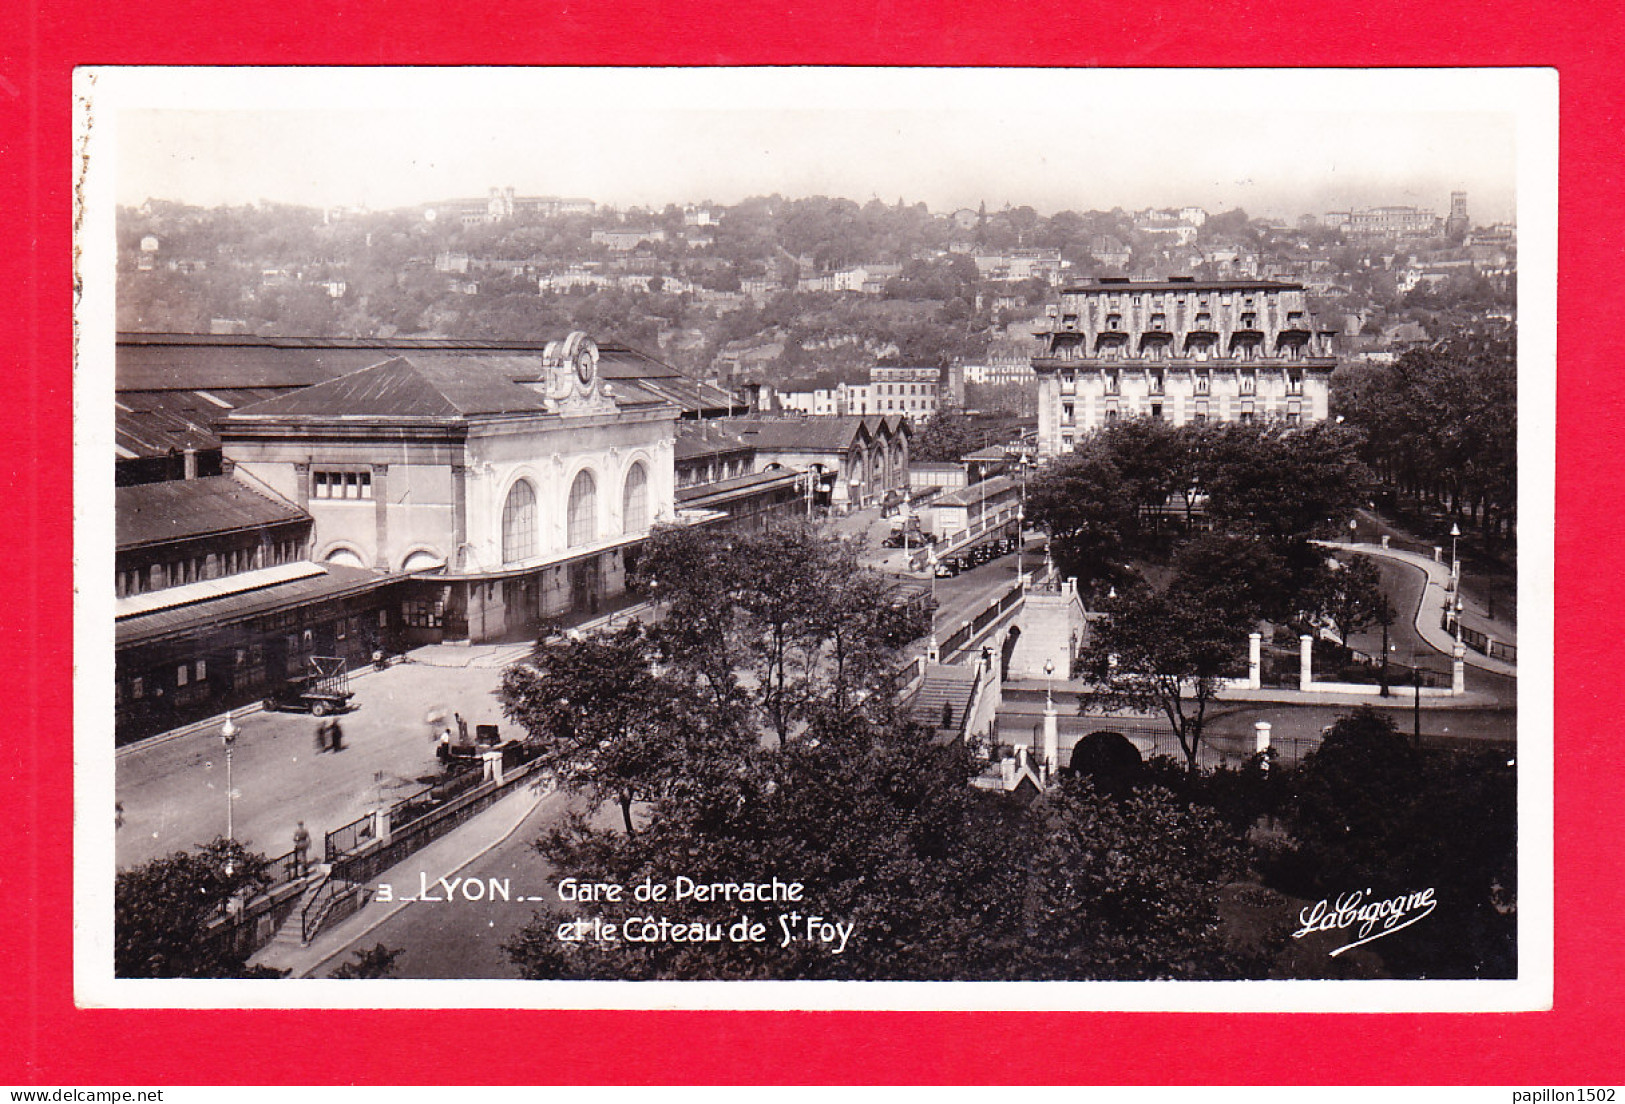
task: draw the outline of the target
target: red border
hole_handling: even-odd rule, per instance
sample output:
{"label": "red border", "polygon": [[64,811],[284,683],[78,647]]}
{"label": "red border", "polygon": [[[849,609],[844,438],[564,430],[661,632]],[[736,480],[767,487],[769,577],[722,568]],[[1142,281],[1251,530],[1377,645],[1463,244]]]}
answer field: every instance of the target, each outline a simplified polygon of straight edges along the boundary
{"label": "red border", "polygon": [[[0,775],[0,959],[13,965],[0,989],[0,1082],[35,1085],[293,1083],[786,1082],[1383,1083],[1617,1084],[1625,1080],[1618,992],[1625,938],[1616,714],[1607,698],[1618,650],[1611,612],[1625,605],[1625,586],[1607,556],[1625,537],[1615,502],[1625,476],[1614,437],[1625,375],[1606,361],[1622,328],[1621,297],[1606,294],[1623,251],[1618,222],[1621,85],[1609,43],[1622,42],[1620,7],[1537,0],[1512,7],[1384,0],[1355,5],[1251,2],[1219,8],[1189,0],[1166,6],[1038,0],[1001,9],[982,2],[895,5],[849,0],[797,8],[695,0],[537,11],[527,4],[286,0],[257,11],[213,0],[59,2],[10,4],[0,41],[0,204],[13,232],[0,260],[11,373],[3,419],[13,615],[0,626],[0,667],[14,688]],[[70,736],[71,67],[76,64],[901,64],[938,65],[1553,65],[1560,70],[1563,102],[1558,490],[1556,1008],[1548,1014],[1386,1016],[1059,1014],[76,1011],[71,1001]]]}

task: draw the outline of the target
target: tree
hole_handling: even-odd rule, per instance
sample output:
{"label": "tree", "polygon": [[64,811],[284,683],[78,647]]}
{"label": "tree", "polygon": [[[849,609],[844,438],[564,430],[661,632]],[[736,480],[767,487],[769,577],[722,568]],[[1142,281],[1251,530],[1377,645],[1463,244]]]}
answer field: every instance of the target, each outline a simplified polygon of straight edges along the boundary
{"label": "tree", "polygon": [[1035,938],[1025,957],[1029,977],[1106,980],[1197,979],[1254,976],[1261,963],[1231,950],[1221,936],[1218,890],[1246,872],[1245,851],[1213,813],[1178,802],[1170,792],[1151,786],[1114,799],[1098,793],[1084,780],[1071,780],[1048,792],[1035,811],[1039,824],[1033,850],[1029,930]]}
{"label": "tree", "polygon": [[1254,537],[1210,531],[1192,538],[1177,549],[1172,562],[1176,574],[1168,589],[1173,600],[1192,600],[1214,609],[1233,611],[1238,621],[1251,622],[1264,618],[1278,619],[1293,603],[1282,585],[1286,577],[1284,561],[1270,545]]}
{"label": "tree", "polygon": [[1234,675],[1245,654],[1248,622],[1235,612],[1216,608],[1193,596],[1167,596],[1140,587],[1118,598],[1094,625],[1092,639],[1079,658],[1078,667],[1096,681],[1092,689],[1081,696],[1080,712],[1158,712],[1167,720],[1185,755],[1188,773],[1195,775],[1209,707],[1225,678]]}
{"label": "tree", "polygon": [[1362,890],[1372,900],[1433,888],[1439,914],[1374,947],[1397,976],[1454,977],[1500,977],[1516,975],[1516,772],[1504,751],[1426,751],[1416,748],[1383,713],[1364,707],[1338,721],[1291,778],[1286,815],[1293,847],[1270,874],[1290,892],[1311,896],[1331,896]]}
{"label": "tree", "polygon": [[140,978],[243,977],[246,957],[208,937],[211,923],[227,915],[231,902],[249,899],[270,884],[264,857],[222,837],[195,851],[177,853],[116,873],[114,902],[114,976]]}
{"label": "tree", "polygon": [[617,632],[568,638],[539,648],[534,660],[505,670],[500,694],[506,717],[521,725],[543,748],[542,761],[550,767],[562,788],[586,794],[594,806],[611,799],[621,808],[626,834],[633,834],[632,804],[652,797],[671,778],[684,746],[675,736],[676,717],[691,704],[685,687],[656,674],[656,654],[642,625],[634,621]]}
{"label": "tree", "polygon": [[[740,943],[725,937],[702,943],[559,939],[557,918],[540,916],[505,948],[525,976],[536,978],[649,979],[1059,980],[1238,976],[1246,964],[1217,945],[1217,893],[1242,867],[1243,851],[1215,818],[1154,790],[1107,800],[1081,784],[1053,791],[1032,806],[966,785],[977,764],[964,746],[942,747],[913,725],[860,723],[813,727],[811,738],[756,751],[746,768],[719,775],[706,787],[658,799],[648,829],[631,838],[574,823],[538,842],[549,861],[581,878],[627,885],[671,884],[679,874],[701,881],[794,880],[805,886],[799,905],[675,902],[658,910],[673,922],[729,925],[741,918],[771,925],[771,939]],[[775,919],[793,912],[852,925],[841,954],[806,938],[784,943]],[[645,903],[600,913],[615,923],[656,911]]]}
{"label": "tree", "polygon": [[1049,533],[1051,553],[1064,574],[1088,583],[1115,577],[1137,522],[1133,494],[1111,457],[1101,448],[1089,445],[1047,467],[1029,484],[1026,516]]}
{"label": "tree", "polygon": [[394,976],[396,959],[404,952],[403,948],[392,949],[379,942],[370,949],[358,949],[353,952],[353,959],[338,966],[328,976],[335,979],[374,979]]}
{"label": "tree", "polygon": [[1303,542],[1344,520],[1367,500],[1372,476],[1357,457],[1360,435],[1336,424],[1321,423],[1305,428],[1270,424],[1226,424],[1214,434],[1204,457],[1201,483],[1209,495],[1208,513],[1216,525],[1230,532],[1249,534],[1270,542],[1290,561],[1301,556]]}
{"label": "tree", "polygon": [[1436,343],[1406,351],[1394,365],[1344,366],[1333,376],[1333,411],[1364,432],[1362,455],[1394,490],[1444,504],[1448,512],[1484,526],[1491,537],[1510,536],[1515,527],[1517,474],[1516,421],[1517,362],[1515,334],[1509,329],[1461,329]]}
{"label": "tree", "polygon": [[1342,641],[1346,659],[1352,657],[1351,636],[1370,625],[1380,623],[1391,624],[1394,615],[1382,590],[1381,574],[1375,563],[1368,556],[1354,555],[1345,560],[1323,564],[1316,590],[1316,603],[1320,612],[1332,623]]}
{"label": "tree", "polygon": [[917,462],[954,463],[981,447],[980,436],[972,420],[960,410],[944,407],[926,421],[910,444],[910,459]]}
{"label": "tree", "polygon": [[1100,443],[1110,454],[1137,505],[1143,508],[1157,508],[1163,506],[1171,495],[1185,491],[1192,483],[1189,435],[1181,428],[1159,419],[1135,418],[1106,425],[1100,436]]}
{"label": "tree", "polygon": [[[875,709],[885,700],[895,671],[897,648],[909,642],[919,619],[895,606],[888,584],[875,572],[860,566],[857,546],[798,519],[744,534],[667,529],[653,533],[639,565],[639,579],[664,612],[653,638],[677,677],[691,679],[705,688],[718,717],[735,717],[747,702],[757,715],[750,718],[785,742],[817,713],[843,716]],[[741,673],[749,671],[748,690]]]}

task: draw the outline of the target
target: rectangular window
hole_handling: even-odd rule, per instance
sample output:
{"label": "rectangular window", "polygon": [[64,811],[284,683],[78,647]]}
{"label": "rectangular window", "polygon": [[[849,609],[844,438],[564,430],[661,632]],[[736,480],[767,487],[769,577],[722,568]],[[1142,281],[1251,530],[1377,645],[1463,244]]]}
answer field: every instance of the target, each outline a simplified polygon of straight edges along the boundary
{"label": "rectangular window", "polygon": [[131,697],[136,700],[144,699],[144,679],[140,677],[136,677],[131,680]]}
{"label": "rectangular window", "polygon": [[372,499],[371,471],[317,471],[312,473],[312,497],[326,499]]}
{"label": "rectangular window", "polygon": [[195,680],[201,682],[206,680],[207,675],[206,660],[200,659],[195,662],[194,668],[194,676]]}
{"label": "rectangular window", "polygon": [[188,682],[189,669],[187,665],[183,664],[177,667],[176,674],[176,683],[177,687],[183,687],[187,686]]}

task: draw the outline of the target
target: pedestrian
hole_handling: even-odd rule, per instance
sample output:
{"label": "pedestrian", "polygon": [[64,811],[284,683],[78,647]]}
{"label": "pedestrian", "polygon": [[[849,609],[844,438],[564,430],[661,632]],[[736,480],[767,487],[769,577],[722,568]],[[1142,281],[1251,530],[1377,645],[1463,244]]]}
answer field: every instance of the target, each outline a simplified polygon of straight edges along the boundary
{"label": "pedestrian", "polygon": [[315,731],[315,749],[318,754],[328,750],[328,722],[324,719],[318,719]]}
{"label": "pedestrian", "polygon": [[454,717],[458,732],[458,742],[461,744],[469,744],[468,727],[466,720],[458,713],[454,713]]}
{"label": "pedestrian", "polygon": [[443,729],[439,735],[437,746],[437,756],[442,765],[449,764],[451,756],[451,733],[449,729]]}
{"label": "pedestrian", "polygon": [[310,834],[306,828],[304,823],[301,819],[297,824],[296,830],[293,836],[294,844],[294,860],[297,877],[304,877],[308,869],[308,855],[311,839]]}
{"label": "pedestrian", "polygon": [[329,730],[331,750],[335,752],[341,751],[343,746],[342,739],[342,730],[339,721],[335,718],[329,722]]}

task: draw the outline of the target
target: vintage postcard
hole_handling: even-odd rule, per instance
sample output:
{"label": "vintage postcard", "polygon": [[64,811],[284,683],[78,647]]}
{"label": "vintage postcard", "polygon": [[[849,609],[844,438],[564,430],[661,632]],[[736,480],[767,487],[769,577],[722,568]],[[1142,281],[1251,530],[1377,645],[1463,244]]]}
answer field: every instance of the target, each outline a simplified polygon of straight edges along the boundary
{"label": "vintage postcard", "polygon": [[830,68],[272,69],[96,67],[76,73],[74,997],[82,1007],[817,1009],[1472,1012],[1546,1010],[1552,1001],[1552,593],[1556,359],[1557,78],[1549,69],[1149,70]]}

